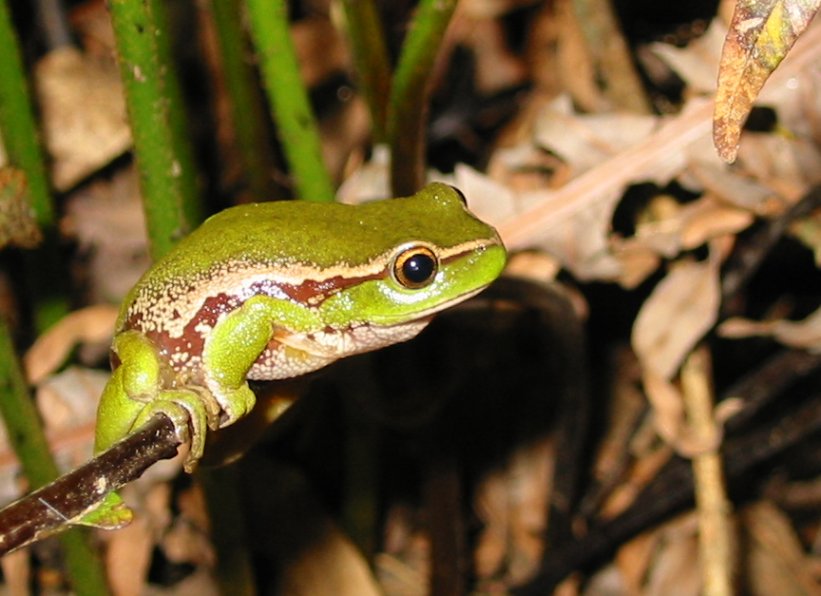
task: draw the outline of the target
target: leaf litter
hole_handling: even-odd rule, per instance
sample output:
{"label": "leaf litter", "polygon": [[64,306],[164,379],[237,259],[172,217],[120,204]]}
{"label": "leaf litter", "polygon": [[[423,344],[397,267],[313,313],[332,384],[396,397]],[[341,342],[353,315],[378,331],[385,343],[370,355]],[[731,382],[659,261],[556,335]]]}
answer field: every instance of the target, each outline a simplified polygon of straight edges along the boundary
{"label": "leaf litter", "polygon": [[[603,489],[591,509],[606,519],[626,510],[677,451],[688,456],[716,446],[721,442],[722,403],[714,407],[715,436],[705,443],[689,435],[680,382],[680,367],[691,352],[715,334],[730,341],[763,336],[788,347],[818,352],[820,309],[798,314],[783,310],[722,319],[722,278],[728,255],[750,229],[781,216],[821,180],[821,26],[811,22],[819,2],[743,1],[729,23],[714,19],[701,37],[679,46],[654,42],[645,47],[685,85],[680,110],[660,116],[615,111],[596,83],[594,59],[586,51],[570,2],[558,2],[556,13],[533,2],[466,2],[465,19],[496,19],[517,10],[533,10],[532,60],[525,60],[500,38],[483,48],[485,69],[504,62],[506,81],[528,76],[535,83],[484,164],[458,164],[452,174],[431,173],[462,188],[476,214],[496,224],[511,251],[520,275],[545,282],[561,279],[583,303],[588,284],[611,284],[643,296],[620,346],[632,354],[613,369],[638,400],[614,437],[621,455],[602,452],[595,475]],[[470,563],[478,592],[503,593],[534,576],[553,545],[544,542],[558,453],[551,438],[520,448],[501,466],[477,480],[471,504],[478,526]],[[118,99],[121,89],[107,62],[70,54],[54,54],[37,68],[56,188],[68,191],[127,149],[129,141]],[[610,563],[583,584],[578,578],[561,586],[568,593],[698,593],[702,586],[694,567],[698,555],[697,526],[693,513],[685,513],[624,543]],[[96,182],[72,194],[62,228],[88,251],[104,254],[89,293],[109,301],[133,282],[115,273],[127,264],[139,272],[144,248],[130,237],[143,234],[134,210],[123,206],[135,197],[133,180],[113,178],[95,189]],[[112,539],[109,564],[121,593],[136,593],[136,582],[148,573],[150,551],[165,534],[163,549],[176,562],[208,567],[214,558],[205,541],[204,505],[194,494],[170,495],[162,483],[143,489],[139,498],[152,513],[145,525]],[[738,511],[749,586],[788,585],[811,593],[820,576],[793,521],[781,507],[763,498]],[[394,504],[386,513],[384,550],[375,554],[375,574],[388,594],[424,594],[431,576],[431,539],[422,516]],[[76,343],[99,340],[112,315],[109,307],[77,311],[33,347],[31,374],[47,384]],[[387,195],[387,161],[379,147],[369,154],[362,149],[362,124],[357,123],[354,139],[336,139],[326,147],[336,168],[350,167],[339,195],[347,201]],[[656,189],[627,231],[614,225],[629,188],[647,183]],[[818,209],[790,225],[790,232],[821,262]],[[778,124],[772,130],[741,130],[754,101],[775,113]],[[365,577],[364,558],[343,540],[339,558]],[[83,87],[93,88],[96,114],[76,98]],[[60,388],[50,410],[62,411],[73,389]],[[61,79],[80,72],[69,93],[60,91]],[[501,36],[506,30],[494,23],[478,30]],[[189,522],[171,519],[170,510],[182,507]],[[691,195],[684,200],[670,188],[676,187]],[[818,522],[804,529],[817,538]],[[575,311],[595,317],[587,304]],[[191,585],[208,585],[195,573]],[[549,69],[566,64],[560,77]],[[124,203],[112,206],[106,194]],[[480,48],[481,36],[468,42]],[[483,80],[499,80],[486,71]],[[315,33],[327,32],[327,21]]]}

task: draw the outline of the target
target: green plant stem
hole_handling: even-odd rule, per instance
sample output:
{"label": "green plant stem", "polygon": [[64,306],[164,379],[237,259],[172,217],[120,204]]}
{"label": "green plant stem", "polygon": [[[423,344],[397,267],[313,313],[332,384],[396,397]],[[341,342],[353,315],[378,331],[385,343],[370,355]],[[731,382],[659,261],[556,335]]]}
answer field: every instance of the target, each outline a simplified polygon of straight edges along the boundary
{"label": "green plant stem", "polygon": [[[59,472],[52,456],[34,403],[30,396],[6,322],[0,320],[0,405],[0,409],[10,441],[20,461],[31,488],[35,489],[57,478]],[[60,536],[65,549],[68,572],[77,594],[103,595],[108,593],[103,570],[96,553],[92,550],[85,533],[74,529]]]}
{"label": "green plant stem", "polygon": [[43,152],[40,143],[40,136],[32,108],[25,72],[17,41],[6,0],[1,0],[0,5],[0,54],[2,61],[0,68],[0,135],[10,162],[23,170],[26,174],[31,202],[38,224],[42,227],[52,227],[55,218],[53,205]]}
{"label": "green plant stem", "polygon": [[68,309],[63,290],[65,277],[58,250],[56,238],[54,205],[42,147],[33,109],[24,66],[6,0],[0,0],[0,97],[0,136],[10,163],[25,172],[28,198],[44,237],[44,242],[42,246],[25,254],[26,282],[34,303],[33,314],[36,329],[42,330],[50,326],[66,313]]}
{"label": "green plant stem", "polygon": [[425,128],[427,123],[428,101],[435,61],[448,25],[458,0],[422,0],[418,6],[417,11],[404,42],[395,74],[391,93],[388,118],[388,133],[391,150],[391,182],[393,193],[397,196],[406,196],[415,192],[424,184],[424,155],[426,139]]}
{"label": "green plant stem", "polygon": [[121,76],[123,81],[139,174],[152,257],[156,259],[165,254],[190,228],[191,222],[186,221],[184,205],[193,198],[184,198],[187,187],[183,180],[192,173],[183,171],[189,167],[175,150],[179,141],[174,139],[176,128],[170,125],[170,101],[164,77],[171,77],[170,72],[163,73],[157,40],[158,30],[153,11],[154,3],[141,0],[110,0],[109,4],[116,40]]}
{"label": "green plant stem", "polygon": [[168,112],[168,124],[171,130],[171,140],[175,157],[180,164],[179,173],[179,181],[182,205],[187,224],[192,228],[199,224],[203,218],[202,206],[197,168],[190,140],[190,130],[182,90],[173,56],[172,41],[169,32],[169,20],[167,10],[167,0],[153,0],[151,8],[157,33],[155,37],[157,46],[158,63],[162,77],[163,88],[167,98]]}
{"label": "green plant stem", "polygon": [[391,80],[391,71],[384,33],[377,7],[372,0],[343,0],[349,39],[358,83],[370,111],[374,143],[382,143],[387,141],[387,109]]}
{"label": "green plant stem", "polygon": [[248,0],[247,5],[251,35],[258,54],[263,81],[272,109],[281,143],[293,177],[297,195],[302,199],[320,201],[334,201],[334,189],[328,172],[323,162],[319,134],[306,89],[301,77],[289,25],[286,0]]}
{"label": "green plant stem", "polygon": [[276,163],[267,133],[267,113],[257,85],[254,72],[247,59],[248,53],[241,22],[239,0],[211,0],[211,6],[217,39],[220,49],[223,76],[230,101],[237,146],[254,200],[272,199],[276,192],[272,174]]}

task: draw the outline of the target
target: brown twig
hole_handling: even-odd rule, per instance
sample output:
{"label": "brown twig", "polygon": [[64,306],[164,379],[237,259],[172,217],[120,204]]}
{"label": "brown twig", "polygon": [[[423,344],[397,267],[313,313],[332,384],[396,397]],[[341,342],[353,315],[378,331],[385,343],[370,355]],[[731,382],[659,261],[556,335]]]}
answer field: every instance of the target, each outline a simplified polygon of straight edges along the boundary
{"label": "brown twig", "polygon": [[[579,540],[561,545],[552,545],[537,576],[527,584],[518,588],[514,593],[524,596],[550,593],[557,584],[574,570],[590,570],[612,553],[623,543],[693,504],[693,474],[689,462],[675,457],[641,493],[630,508],[617,517],[592,528],[588,534]],[[816,393],[802,400],[800,405],[765,427],[750,432],[740,437],[727,437],[724,446],[725,473],[731,485],[755,467],[821,430],[821,394]]]}
{"label": "brown twig", "polygon": [[[692,457],[692,463],[695,499],[698,513],[700,561],[704,594],[708,596],[729,596],[734,593],[733,587],[735,542],[732,530],[732,506],[727,496],[719,444]],[[697,440],[709,442],[715,434],[717,423],[714,417],[710,359],[709,352],[702,346],[694,351],[686,360],[681,373],[683,400],[689,424]]]}
{"label": "brown twig", "polygon": [[[12,503],[0,511],[0,556],[13,550],[62,531],[68,528],[67,522],[89,510],[107,494],[140,477],[146,469],[161,459],[168,459],[175,456],[180,442],[171,420],[165,416],[155,416],[144,426],[86,464]],[[106,487],[104,491],[99,490],[100,485]]]}

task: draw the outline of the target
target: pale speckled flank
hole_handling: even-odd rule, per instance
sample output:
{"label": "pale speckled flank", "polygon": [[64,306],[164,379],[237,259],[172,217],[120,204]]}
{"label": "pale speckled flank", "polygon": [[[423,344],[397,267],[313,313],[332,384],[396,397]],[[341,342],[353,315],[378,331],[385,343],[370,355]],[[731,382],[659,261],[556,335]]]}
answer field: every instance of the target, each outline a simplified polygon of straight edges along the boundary
{"label": "pale speckled flank", "polygon": [[274,380],[291,378],[317,370],[343,357],[369,351],[411,339],[417,335],[429,323],[429,319],[422,319],[389,327],[372,327],[368,325],[356,326],[344,331],[322,331],[310,334],[292,334],[269,346],[259,357],[251,368],[247,376],[252,380]]}

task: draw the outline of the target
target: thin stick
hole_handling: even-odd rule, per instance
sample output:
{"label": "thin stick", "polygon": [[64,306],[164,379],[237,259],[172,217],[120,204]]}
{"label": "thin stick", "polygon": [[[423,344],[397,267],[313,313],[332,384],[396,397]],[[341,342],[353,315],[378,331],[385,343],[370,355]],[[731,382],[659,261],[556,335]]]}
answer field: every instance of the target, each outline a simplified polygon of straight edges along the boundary
{"label": "thin stick", "polygon": [[[704,596],[730,596],[734,593],[732,580],[735,568],[734,541],[732,526],[732,506],[727,497],[719,445],[693,458],[694,487],[699,523],[699,536]],[[710,378],[709,352],[703,347],[696,350],[689,356],[682,369],[681,378],[685,407],[694,436],[707,442],[714,436],[716,424],[713,414],[713,399]]]}
{"label": "thin stick", "polygon": [[34,492],[27,495],[0,510],[0,556],[16,549],[67,529],[72,521],[81,516],[102,500],[106,494],[140,477],[146,469],[161,459],[175,457],[180,440],[176,434],[173,422],[165,416],[159,415],[154,417],[139,429],[87,463]]}

